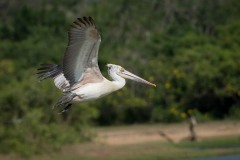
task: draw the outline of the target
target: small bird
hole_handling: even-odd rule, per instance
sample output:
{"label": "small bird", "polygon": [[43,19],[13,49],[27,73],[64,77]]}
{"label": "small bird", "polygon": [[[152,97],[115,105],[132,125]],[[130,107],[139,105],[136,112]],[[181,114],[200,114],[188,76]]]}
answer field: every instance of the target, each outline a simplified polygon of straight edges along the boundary
{"label": "small bird", "polygon": [[55,107],[61,106],[65,107],[64,108],[61,113],[68,111],[71,107],[73,102],[82,102],[97,99],[109,94],[120,89],[124,86],[126,82],[124,78],[147,84],[156,87],[156,85],[149,82],[133,74],[126,70],[122,67],[118,65],[112,64],[107,64],[109,77],[113,78],[111,82],[102,75],[98,65],[98,50],[100,45],[101,39],[100,35],[97,30],[94,22],[91,17],[83,17],[76,20],[70,28],[68,32],[68,44],[64,54],[63,63],[62,65],[52,64],[42,64],[38,70],[37,74],[40,81],[48,78],[52,78],[56,87],[60,89],[63,93],[63,96],[56,101]]}

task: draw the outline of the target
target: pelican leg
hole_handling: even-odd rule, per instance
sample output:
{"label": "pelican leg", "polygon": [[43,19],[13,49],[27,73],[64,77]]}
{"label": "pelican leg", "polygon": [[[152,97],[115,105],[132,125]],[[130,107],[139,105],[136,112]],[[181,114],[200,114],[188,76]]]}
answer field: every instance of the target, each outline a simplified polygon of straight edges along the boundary
{"label": "pelican leg", "polygon": [[61,114],[62,114],[66,112],[70,109],[71,109],[72,105],[70,102],[68,105],[67,103],[67,107],[66,105],[63,110],[60,112],[58,113]]}
{"label": "pelican leg", "polygon": [[78,95],[70,93],[68,93],[66,94],[65,94],[60,98],[58,100],[55,104],[53,108],[56,107],[69,105],[71,100]]}

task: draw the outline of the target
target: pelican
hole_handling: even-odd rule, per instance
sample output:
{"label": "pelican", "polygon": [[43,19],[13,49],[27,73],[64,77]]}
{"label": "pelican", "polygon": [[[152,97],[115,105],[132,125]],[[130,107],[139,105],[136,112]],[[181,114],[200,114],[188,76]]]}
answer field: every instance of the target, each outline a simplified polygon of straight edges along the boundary
{"label": "pelican", "polygon": [[72,102],[82,102],[97,99],[109,94],[122,88],[126,83],[125,79],[130,79],[134,81],[144,83],[156,87],[156,85],[145,80],[133,74],[126,70],[122,67],[118,65],[112,64],[107,64],[109,77],[113,78],[111,82],[102,75],[98,65],[98,52],[101,40],[100,34],[99,34],[91,17],[84,17],[82,18],[78,18],[73,24],[68,31],[68,44],[64,54],[63,63],[62,65],[52,64],[42,64],[38,70],[37,74],[40,81],[48,78],[52,78],[54,82],[55,86],[63,92],[63,96],[60,98],[58,100],[54,106],[63,106],[64,108],[61,113],[63,113],[70,109],[72,105]]}

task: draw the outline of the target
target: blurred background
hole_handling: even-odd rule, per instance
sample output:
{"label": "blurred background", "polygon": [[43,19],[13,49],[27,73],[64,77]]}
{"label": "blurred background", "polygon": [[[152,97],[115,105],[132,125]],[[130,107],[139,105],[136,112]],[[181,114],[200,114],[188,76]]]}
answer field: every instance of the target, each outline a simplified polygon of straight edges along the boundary
{"label": "blurred background", "polygon": [[[154,142],[142,144],[136,148],[132,145],[133,149],[132,154],[118,151],[124,148],[109,147],[114,150],[97,153],[98,148],[94,144],[98,145],[105,142],[93,142],[100,132],[104,138],[109,134],[104,131],[120,132],[118,126],[123,129],[132,131],[133,135],[143,131],[150,131],[147,135],[151,136],[155,130],[160,137],[168,140],[164,144],[169,147],[173,150],[182,155],[181,145],[169,146],[173,139],[164,132],[171,131],[171,125],[175,132],[180,133],[191,124],[195,126],[196,122],[190,120],[210,126],[207,130],[223,125],[232,127],[234,133],[238,133],[238,138],[230,141],[240,147],[238,124],[240,117],[240,8],[240,1],[236,0],[143,0],[139,1],[117,0],[33,0],[0,0],[0,7],[0,123],[0,158],[33,157],[37,159],[76,159],[85,157],[94,159],[94,155],[84,155],[83,150],[96,150],[95,157],[105,159],[106,157],[124,159],[134,159],[134,154],[142,157],[137,151],[145,150],[155,146],[155,150],[148,153],[142,152],[147,159],[161,159],[159,148],[164,148],[163,144]],[[108,77],[106,63],[118,64],[130,71],[158,85],[154,88],[132,82],[128,82],[125,88],[99,100],[81,104],[76,104],[67,114],[59,115],[57,110],[51,110],[61,93],[49,79],[40,84],[35,74],[37,66],[43,63],[61,63],[67,43],[67,30],[75,19],[84,16],[91,16],[94,20],[102,38],[99,54],[99,65],[105,77]],[[240,153],[240,149],[236,147],[231,153]],[[54,152],[65,155],[60,158],[56,156]],[[189,129],[191,134],[199,133],[193,129]],[[79,144],[79,149],[74,148],[72,144]],[[187,146],[192,144],[184,143],[185,151]],[[179,159],[174,156],[167,159]],[[222,128],[222,133],[229,128]],[[120,141],[125,141],[128,134]],[[205,153],[211,155],[213,151]],[[165,127],[165,131],[160,130]],[[83,146],[87,143],[87,147]]]}

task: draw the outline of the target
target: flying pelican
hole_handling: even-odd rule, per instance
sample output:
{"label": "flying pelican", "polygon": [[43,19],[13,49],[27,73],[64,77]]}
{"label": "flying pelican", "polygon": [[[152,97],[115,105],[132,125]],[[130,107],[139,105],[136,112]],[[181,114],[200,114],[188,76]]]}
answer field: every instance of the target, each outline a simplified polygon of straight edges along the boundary
{"label": "flying pelican", "polygon": [[126,83],[124,78],[147,84],[156,87],[156,85],[149,82],[133,74],[126,70],[122,67],[118,65],[111,64],[107,64],[109,76],[112,78],[112,81],[107,80],[101,73],[98,64],[98,50],[101,42],[101,38],[95,26],[94,20],[90,17],[85,17],[81,18],[78,18],[70,28],[68,32],[68,45],[64,54],[63,63],[62,65],[52,64],[42,64],[38,71],[38,77],[40,81],[48,78],[52,78],[56,87],[60,89],[63,93],[63,96],[56,102],[55,106],[64,106],[63,113],[72,107],[72,102],[82,102],[99,98],[109,94],[122,88]]}

